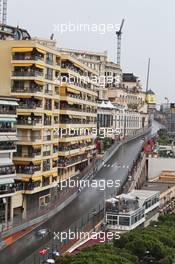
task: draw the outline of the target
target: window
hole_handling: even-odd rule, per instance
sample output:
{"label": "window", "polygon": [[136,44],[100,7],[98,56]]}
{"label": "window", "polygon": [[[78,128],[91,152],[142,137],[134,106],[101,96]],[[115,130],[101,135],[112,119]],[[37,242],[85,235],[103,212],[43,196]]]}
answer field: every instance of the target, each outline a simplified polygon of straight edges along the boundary
{"label": "window", "polygon": [[119,225],[125,226],[129,226],[130,224],[130,218],[128,217],[121,217],[120,215],[119,220]]}

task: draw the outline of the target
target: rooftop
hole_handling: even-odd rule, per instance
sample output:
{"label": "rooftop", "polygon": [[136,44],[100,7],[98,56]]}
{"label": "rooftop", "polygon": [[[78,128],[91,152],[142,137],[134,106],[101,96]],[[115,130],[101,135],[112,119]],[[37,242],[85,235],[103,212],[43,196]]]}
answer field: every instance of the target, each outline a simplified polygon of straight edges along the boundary
{"label": "rooftop", "polygon": [[145,184],[142,189],[145,190],[155,191],[159,191],[161,193],[165,192],[165,191],[174,186],[175,186],[175,183],[158,182],[157,182],[149,182]]}

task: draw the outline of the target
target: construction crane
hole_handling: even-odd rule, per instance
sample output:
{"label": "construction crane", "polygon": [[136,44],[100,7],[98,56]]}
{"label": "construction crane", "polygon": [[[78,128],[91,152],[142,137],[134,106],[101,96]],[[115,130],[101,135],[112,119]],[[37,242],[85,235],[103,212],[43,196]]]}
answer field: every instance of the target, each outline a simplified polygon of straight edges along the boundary
{"label": "construction crane", "polygon": [[7,0],[0,0],[0,24],[5,25],[7,24]]}
{"label": "construction crane", "polygon": [[120,30],[116,31],[117,39],[117,64],[119,64],[120,66],[121,58],[121,41],[122,31],[124,24],[125,20],[123,19],[119,29]]}

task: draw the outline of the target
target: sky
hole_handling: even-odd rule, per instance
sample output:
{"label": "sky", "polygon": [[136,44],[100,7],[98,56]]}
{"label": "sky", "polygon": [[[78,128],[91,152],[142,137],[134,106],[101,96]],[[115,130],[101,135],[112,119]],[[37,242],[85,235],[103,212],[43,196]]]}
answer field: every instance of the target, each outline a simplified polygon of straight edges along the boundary
{"label": "sky", "polygon": [[[175,7],[175,0],[118,0],[87,0],[89,1],[78,0],[8,0],[8,24],[22,27],[27,29],[32,36],[49,38],[53,32],[54,36],[58,43],[58,47],[69,48],[102,52],[107,51],[110,60],[116,61],[116,36],[115,31],[116,25],[120,24],[124,17],[125,21],[122,37],[122,51],[121,64],[123,72],[132,72],[140,78],[144,90],[146,82],[148,58],[151,57],[150,79],[149,86],[157,95],[158,103],[164,102],[166,96],[171,102],[175,102],[174,90],[175,80],[175,17],[174,13]],[[80,24],[89,26],[80,29]],[[71,29],[70,24],[73,25]]]}

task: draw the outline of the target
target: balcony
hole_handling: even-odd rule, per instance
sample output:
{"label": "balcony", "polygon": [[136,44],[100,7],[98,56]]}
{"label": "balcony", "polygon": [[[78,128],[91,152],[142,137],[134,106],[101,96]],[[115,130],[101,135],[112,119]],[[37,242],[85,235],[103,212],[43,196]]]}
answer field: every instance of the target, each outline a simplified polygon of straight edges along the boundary
{"label": "balcony", "polygon": [[24,142],[33,142],[31,143],[41,141],[42,137],[41,139],[41,136],[18,136],[19,141]]}
{"label": "balcony", "polygon": [[73,111],[84,113],[93,113],[91,114],[97,113],[97,110],[91,109],[87,109],[89,108],[84,109],[76,107],[72,107],[68,105],[64,105],[66,106],[62,106],[60,109],[60,110]]}
{"label": "balcony", "polygon": [[43,62],[44,58],[43,56],[31,54],[32,55],[22,54],[15,54],[12,56],[12,60],[23,60],[27,61],[31,60],[35,61],[42,60]]}
{"label": "balcony", "polygon": [[51,151],[43,151],[43,157],[50,156],[51,155]]}
{"label": "balcony", "polygon": [[43,172],[50,171],[51,167],[50,164],[45,164],[47,165],[43,164]]}
{"label": "balcony", "polygon": [[30,159],[41,158],[41,153],[40,149],[39,151],[35,150],[37,151],[32,151],[24,154],[22,151],[18,151],[15,153],[14,154],[14,158],[18,158],[22,160],[23,159]]}
{"label": "balcony", "polygon": [[24,99],[22,100],[20,100],[19,105],[19,109],[35,109],[40,108],[38,109],[42,110],[42,104],[39,102],[37,102],[33,100],[33,101],[31,100],[27,101]]}
{"label": "balcony", "polygon": [[0,142],[0,151],[11,150],[16,150],[16,145],[12,142]]}
{"label": "balcony", "polygon": [[42,118],[40,119],[35,119],[29,118],[31,119],[18,119],[17,124],[18,125],[23,125],[32,126],[41,125],[42,127]]}
{"label": "balcony", "polygon": [[16,129],[11,126],[11,123],[5,123],[1,124],[0,122],[0,133],[16,133]]}
{"label": "balcony", "polygon": [[0,186],[0,195],[4,195],[14,193],[16,192],[16,189],[14,185],[11,186],[13,187],[10,187],[6,185],[4,186]]}
{"label": "balcony", "polygon": [[10,108],[8,107],[2,107],[4,108],[0,107],[0,116],[1,114],[5,115],[3,114],[8,115],[16,115],[16,108],[12,109],[11,110],[11,106]]}
{"label": "balcony", "polygon": [[51,141],[51,135],[46,135],[48,136],[44,136],[43,139],[45,141]]}
{"label": "balcony", "polygon": [[61,121],[60,119],[60,124],[85,124],[83,125],[90,124],[96,124],[94,120],[94,122],[85,120],[77,119],[62,119]]}
{"label": "balcony", "polygon": [[6,166],[0,167],[0,175],[11,175],[17,173],[15,171],[15,167],[12,165],[8,165],[10,166]]}
{"label": "balcony", "polygon": [[70,97],[71,98],[78,99],[78,101],[79,103],[79,100],[86,101],[87,105],[89,101],[90,102],[96,104],[96,100],[94,99],[86,98],[79,95],[74,94],[72,93],[66,92],[65,97]]}
{"label": "balcony", "polygon": [[23,165],[19,165],[17,166],[16,167],[16,173],[20,174],[24,174],[31,175],[36,174],[36,173],[41,171],[41,167],[39,166],[30,165],[26,165],[22,166]]}
{"label": "balcony", "polygon": [[87,160],[87,155],[82,155],[80,156],[72,157],[68,159],[69,158],[59,158],[58,163],[58,167],[62,168],[70,166],[77,163],[81,163],[82,161]]}
{"label": "balcony", "polygon": [[11,90],[12,93],[43,93],[43,89],[39,86],[29,86],[31,87],[27,86],[20,86],[14,85]]}
{"label": "balcony", "polygon": [[35,70],[31,70],[29,71],[16,71],[12,72],[12,76],[17,77],[43,77],[43,72],[42,72]]}
{"label": "balcony", "polygon": [[80,75],[82,76],[83,75],[83,71],[81,70],[77,67],[72,64],[74,63],[63,62],[62,61],[61,66],[63,69],[67,69],[79,74]]}

